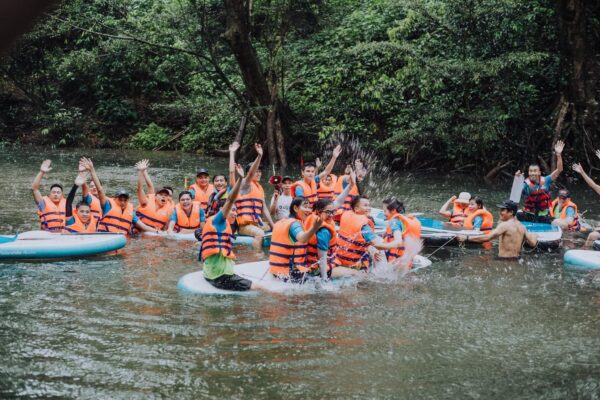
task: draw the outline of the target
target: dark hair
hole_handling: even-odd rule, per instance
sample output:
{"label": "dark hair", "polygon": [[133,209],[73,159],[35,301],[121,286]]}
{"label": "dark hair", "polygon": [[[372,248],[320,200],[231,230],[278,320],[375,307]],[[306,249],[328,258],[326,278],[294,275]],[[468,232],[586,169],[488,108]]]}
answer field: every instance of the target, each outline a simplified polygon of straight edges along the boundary
{"label": "dark hair", "polygon": [[170,191],[171,194],[175,192],[174,191],[172,187],[168,186],[165,186],[161,189],[165,189],[169,191]]}
{"label": "dark hair", "polygon": [[57,183],[55,183],[50,186],[50,190],[51,190],[56,187],[60,188],[62,192],[63,190],[64,192],[63,186]]}
{"label": "dark hair", "polygon": [[78,209],[82,206],[85,206],[90,207],[90,203],[89,205],[88,203],[84,201],[81,201],[76,204],[76,209]]}
{"label": "dark hair", "polygon": [[360,200],[364,199],[368,200],[368,197],[367,197],[363,195],[352,196],[351,204],[350,204],[352,211],[357,206],[360,201]]}
{"label": "dark hair", "polygon": [[539,164],[540,163],[535,162],[531,162],[533,163],[529,164],[528,168],[534,167],[538,167],[541,171],[541,168]]}
{"label": "dark hair", "polygon": [[193,199],[192,193],[189,191],[186,190],[181,192],[180,193],[178,197],[178,200],[181,200],[181,197],[185,195],[188,195]]}
{"label": "dark hair", "polygon": [[404,214],[405,212],[405,208],[402,202],[394,198],[393,197],[389,203],[387,203],[387,208],[390,212],[394,210],[400,213],[400,214]]}
{"label": "dark hair", "polygon": [[303,172],[306,168],[311,167],[316,168],[316,164],[313,162],[308,162],[303,165],[302,170]]}
{"label": "dark hair", "polygon": [[476,204],[479,209],[482,209],[483,207],[483,199],[479,196],[475,196],[470,199],[473,201],[475,201]]}
{"label": "dark hair", "polygon": [[313,205],[313,211],[315,212],[319,212],[323,211],[326,207],[333,204],[333,201],[329,199],[318,199]]}
{"label": "dark hair", "polygon": [[395,201],[396,201],[396,198],[394,197],[389,197],[387,198],[382,201],[383,205],[387,205],[386,206],[390,204]]}
{"label": "dark hair", "polygon": [[212,182],[214,183],[216,178],[219,177],[223,177],[227,183],[228,181],[228,180],[226,176],[222,174],[216,174],[218,175],[213,175]]}
{"label": "dark hair", "polygon": [[295,197],[290,204],[289,208],[290,212],[289,217],[292,218],[297,218],[297,215],[295,211],[294,212],[294,207],[299,206],[308,200],[304,197]]}

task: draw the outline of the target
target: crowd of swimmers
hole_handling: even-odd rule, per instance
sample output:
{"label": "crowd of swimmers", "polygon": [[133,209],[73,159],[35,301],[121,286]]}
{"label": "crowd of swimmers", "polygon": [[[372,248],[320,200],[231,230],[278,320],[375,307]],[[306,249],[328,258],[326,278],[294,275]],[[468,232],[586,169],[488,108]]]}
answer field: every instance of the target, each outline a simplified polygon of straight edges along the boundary
{"label": "crowd of swimmers", "polygon": [[[201,242],[200,253],[205,279],[216,287],[231,290],[249,290],[255,284],[235,274],[233,269],[234,261],[233,241],[236,235],[252,236],[254,250],[261,255],[264,236],[271,235],[269,254],[270,273],[285,281],[302,282],[314,275],[326,280],[332,276],[355,275],[368,271],[374,261],[383,261],[407,270],[411,268],[413,254],[407,248],[420,246],[421,225],[418,219],[407,213],[399,200],[392,198],[384,200],[384,213],[387,220],[385,231],[377,233],[370,212],[369,199],[363,195],[360,184],[368,171],[359,159],[348,165],[341,176],[331,173],[342,150],[341,146],[336,147],[328,164],[319,172],[322,165],[319,159],[301,166],[301,179],[295,182],[290,176],[274,176],[268,181],[276,187],[271,201],[267,204],[264,190],[260,182],[263,148],[255,144],[256,158],[244,168],[234,161],[240,145],[235,141],[229,148],[229,175],[210,175],[207,169],[202,168],[197,171],[195,182],[186,190],[179,193],[175,203],[173,187],[165,186],[157,190],[150,176],[148,159],[136,163],[138,205],[134,208],[127,190],[118,188],[112,197],[107,196],[91,159],[81,158],[76,179],[66,199],[61,184],[51,184],[49,195],[43,196],[40,191],[41,179],[51,171],[51,160],[44,161],[31,187],[42,227],[45,231],[76,233],[109,232],[128,235],[138,231],[166,235],[176,233],[193,233]],[[576,231],[581,229],[577,207],[571,200],[568,190],[562,188],[554,201],[550,195],[550,186],[564,169],[561,154],[565,144],[559,141],[554,148],[557,159],[556,168],[550,175],[542,176],[539,165],[530,165],[523,185],[524,207],[519,212],[517,203],[508,200],[499,205],[501,222],[494,229],[494,216],[485,208],[482,198],[463,192],[449,199],[439,211],[453,228],[481,231],[479,236],[458,236],[458,240],[482,243],[499,237],[499,257],[518,257],[524,241],[535,247],[537,239],[519,221],[552,223],[565,230]],[[600,195],[600,187],[583,170],[578,163],[572,167]],[[587,245],[600,237],[600,229],[589,234]],[[81,200],[72,205],[80,189]]]}

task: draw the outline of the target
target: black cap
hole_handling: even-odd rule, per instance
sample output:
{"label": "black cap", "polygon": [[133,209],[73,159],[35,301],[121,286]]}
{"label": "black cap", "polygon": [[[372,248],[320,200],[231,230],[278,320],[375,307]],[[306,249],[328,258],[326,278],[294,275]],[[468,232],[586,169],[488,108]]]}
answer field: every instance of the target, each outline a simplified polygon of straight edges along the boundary
{"label": "black cap", "polygon": [[164,187],[162,188],[156,192],[156,194],[160,194],[163,193],[167,195],[171,195],[171,191],[168,188]]}
{"label": "black cap", "polygon": [[570,194],[568,190],[566,189],[560,189],[558,193],[558,197],[563,198],[569,198],[570,196]]}
{"label": "black cap", "polygon": [[518,204],[515,202],[511,200],[505,200],[504,202],[496,205],[497,207],[502,209],[506,209],[513,212],[513,214],[516,214],[518,209]]}
{"label": "black cap", "polygon": [[199,168],[197,171],[196,177],[197,176],[199,176],[203,174],[209,175],[209,173],[207,169],[205,168]]}
{"label": "black cap", "polygon": [[123,189],[118,189],[115,194],[115,197],[125,197],[129,198],[130,196],[129,192],[127,190]]}
{"label": "black cap", "polygon": [[289,176],[284,176],[281,181],[282,182],[283,182],[287,180],[294,182],[293,181],[293,179]]}

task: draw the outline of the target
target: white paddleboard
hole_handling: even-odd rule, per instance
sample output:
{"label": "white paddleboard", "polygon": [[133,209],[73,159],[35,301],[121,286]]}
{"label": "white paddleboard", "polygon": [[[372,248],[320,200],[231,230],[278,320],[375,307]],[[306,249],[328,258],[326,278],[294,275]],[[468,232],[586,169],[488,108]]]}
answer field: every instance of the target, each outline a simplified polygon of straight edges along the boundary
{"label": "white paddleboard", "polygon": [[568,250],[564,256],[564,263],[565,269],[580,270],[600,270],[600,252],[592,250]]}
{"label": "white paddleboard", "polygon": [[513,201],[518,204],[520,202],[521,196],[523,189],[523,185],[525,180],[524,175],[520,175],[514,177],[510,195],[510,200]]}

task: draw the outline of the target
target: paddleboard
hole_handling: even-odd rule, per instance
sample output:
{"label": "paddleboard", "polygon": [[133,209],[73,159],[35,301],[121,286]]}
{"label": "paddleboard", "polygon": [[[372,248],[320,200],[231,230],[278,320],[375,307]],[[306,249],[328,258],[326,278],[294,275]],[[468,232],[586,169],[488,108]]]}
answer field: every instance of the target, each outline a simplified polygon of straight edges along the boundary
{"label": "paddleboard", "polygon": [[[170,235],[165,233],[165,234],[153,232],[143,232],[144,236],[154,237],[158,237],[171,240],[182,241],[197,241],[193,233],[175,233]],[[253,241],[253,237],[248,236],[238,235],[234,240],[234,244],[251,246]],[[267,247],[270,246],[271,238],[271,234],[269,231],[265,236],[263,243],[263,247]]]}
{"label": "paddleboard", "polygon": [[565,269],[578,270],[600,270],[600,252],[591,250],[568,250],[564,255],[564,265]]}
{"label": "paddleboard", "polygon": [[0,243],[0,259],[31,259],[54,258],[63,258],[93,256],[98,254],[117,250],[123,248],[127,242],[125,235],[109,233],[86,233],[78,234],[52,233],[44,231],[30,231],[14,236],[1,236]]}
{"label": "paddleboard", "polygon": [[518,204],[520,201],[523,189],[523,185],[525,180],[524,174],[517,176],[514,177],[510,195],[509,199],[514,202]]}
{"label": "paddleboard", "polygon": [[600,240],[597,240],[593,242],[593,250],[598,251],[600,251]]}

